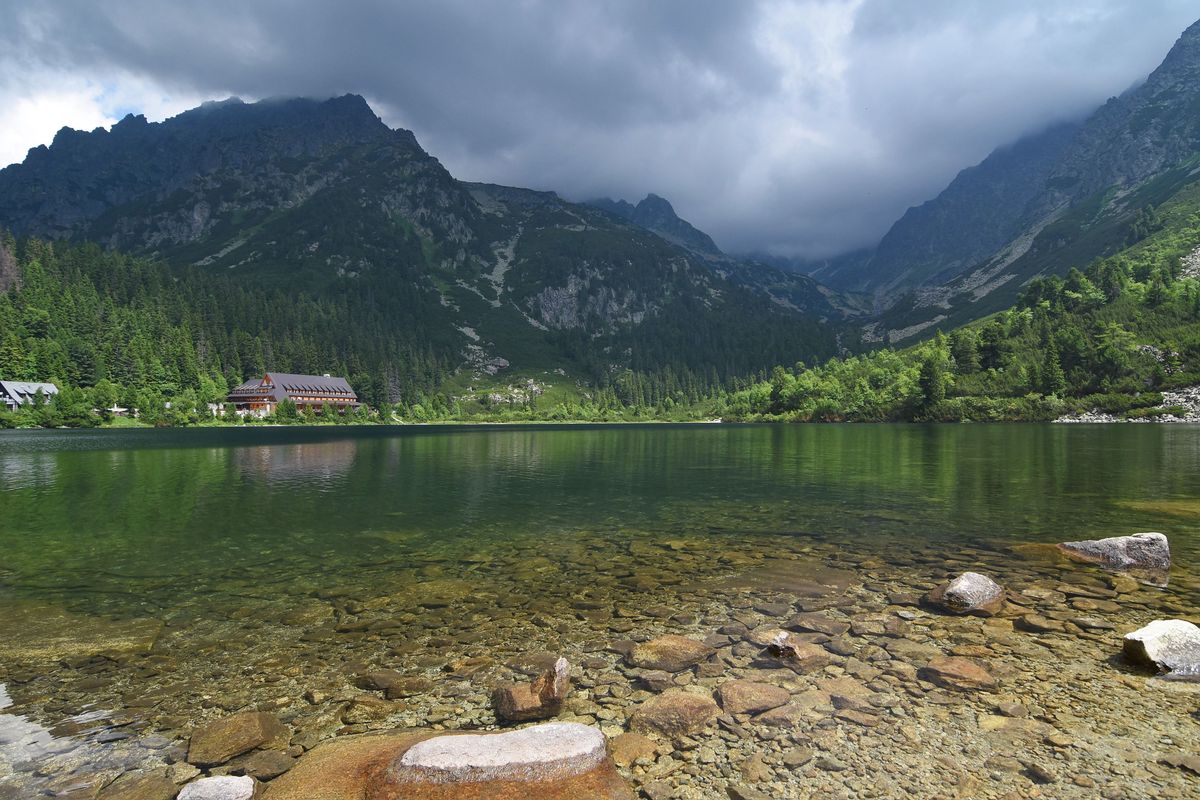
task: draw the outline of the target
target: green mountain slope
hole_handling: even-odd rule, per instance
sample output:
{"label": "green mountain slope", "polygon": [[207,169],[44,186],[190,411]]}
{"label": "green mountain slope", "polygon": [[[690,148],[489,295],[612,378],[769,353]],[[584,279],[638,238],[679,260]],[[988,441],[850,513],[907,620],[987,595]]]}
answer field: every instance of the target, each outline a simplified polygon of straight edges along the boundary
{"label": "green mountain slope", "polygon": [[[708,387],[762,370],[779,359],[826,357],[838,353],[842,314],[813,280],[778,273],[742,274],[614,215],[546,193],[458,182],[405,131],[388,129],[358,96],[330,99],[211,103],[159,124],[129,116],[110,131],[61,131],[50,146],[32,150],[24,163],[0,170],[0,223],[18,236],[86,242],[164,263],[180,279],[199,288],[206,278],[276,298],[258,318],[287,317],[289,304],[331,304],[343,309],[346,325],[367,325],[385,344],[364,352],[345,350],[338,359],[359,358],[370,375],[408,374],[413,369],[394,355],[411,347],[430,351],[445,378],[459,370],[485,380],[562,373],[565,379],[603,387],[623,371],[687,373]],[[281,356],[288,348],[275,347],[272,368],[327,371],[314,359]],[[254,337],[266,322],[238,316],[232,323]],[[334,338],[341,347],[359,335],[347,330]],[[222,373],[246,367],[224,362],[211,365]]]}
{"label": "green mountain slope", "polygon": [[1080,124],[1061,126],[997,151],[976,167],[963,171],[936,199],[910,211],[896,223],[873,252],[816,266],[811,273],[836,288],[871,292],[881,316],[867,331],[868,340],[899,342],[962,323],[1010,305],[1032,278],[1060,274],[1123,248],[1154,209],[1200,177],[1200,22],[1185,31],[1163,62],[1143,84],[1110,101]]}
{"label": "green mountain slope", "polygon": [[835,359],[814,369],[776,367],[771,378],[730,396],[720,412],[734,419],[835,420],[1037,420],[1092,411],[1134,418],[1177,414],[1200,415],[1200,394],[1177,391],[1200,384],[1200,183],[1176,191],[1138,231],[1137,242],[1112,245],[1116,253],[1092,261],[1085,270],[1071,269],[1066,276],[1039,277],[1026,284],[1015,306],[905,350],[886,349],[846,359]]}

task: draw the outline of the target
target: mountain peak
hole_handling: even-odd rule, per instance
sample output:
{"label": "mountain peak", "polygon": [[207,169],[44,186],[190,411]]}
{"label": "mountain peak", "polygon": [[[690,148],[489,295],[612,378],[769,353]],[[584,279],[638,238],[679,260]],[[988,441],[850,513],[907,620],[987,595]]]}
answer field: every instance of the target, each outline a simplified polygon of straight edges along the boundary
{"label": "mountain peak", "polygon": [[664,198],[654,193],[648,193],[643,200],[638,203],[637,208],[642,209],[664,212],[674,216],[675,212],[671,203]]}
{"label": "mountain peak", "polygon": [[678,216],[670,202],[657,194],[649,193],[636,206],[626,201],[606,198],[589,201],[590,205],[595,206],[653,232],[670,242],[681,246],[696,254],[709,259],[722,258],[724,254],[709,236]]}
{"label": "mountain peak", "polygon": [[1147,82],[1151,83],[1157,80],[1161,80],[1175,74],[1194,75],[1200,68],[1200,20],[1190,26],[1182,33],[1166,56],[1161,64],[1151,75]]}
{"label": "mountain peak", "polygon": [[[257,207],[263,199],[248,199],[264,185],[279,193],[278,203],[310,190],[308,169],[352,148],[383,146],[400,159],[429,159],[409,131],[390,131],[361,95],[349,94],[328,98],[271,98],[249,103],[235,97],[211,101],[160,122],[148,122],[143,115],[127,115],[109,130],[101,128],[88,132],[63,127],[48,146],[31,150],[25,161],[0,170],[0,215],[16,233],[53,237],[86,235],[120,247],[148,248],[191,239],[214,223],[210,217],[218,212],[207,200],[190,211],[200,223],[154,222],[171,229],[133,235],[125,221],[121,231],[110,230],[107,221],[115,210],[132,202],[153,202],[159,194],[184,190],[200,192],[208,176],[223,170],[237,175],[247,203]],[[232,207],[237,204],[225,197],[222,202]]]}
{"label": "mountain peak", "polygon": [[320,124],[326,125],[335,124],[343,129],[357,128],[375,133],[387,128],[361,95],[347,94],[327,98],[291,97],[274,97],[248,103],[236,97],[202,103],[199,107],[185,111],[162,124],[169,125],[185,122],[212,125],[228,124],[242,130],[251,127],[278,126],[301,129]]}

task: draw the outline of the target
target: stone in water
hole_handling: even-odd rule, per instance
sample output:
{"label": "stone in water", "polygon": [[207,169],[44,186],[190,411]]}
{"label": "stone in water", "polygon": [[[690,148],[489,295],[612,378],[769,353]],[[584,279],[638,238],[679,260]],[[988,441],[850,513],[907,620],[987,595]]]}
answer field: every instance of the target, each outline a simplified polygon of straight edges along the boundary
{"label": "stone in water", "polygon": [[978,614],[986,616],[994,615],[1003,605],[1006,597],[1005,590],[989,577],[976,572],[965,572],[953,580],[931,591],[927,597],[929,603],[957,614]]}
{"label": "stone in water", "polygon": [[1155,667],[1166,673],[1167,677],[1177,680],[1200,681],[1200,627],[1184,620],[1173,619],[1169,620],[1155,620],[1142,628],[1124,636],[1124,653],[1127,659],[1135,663]]}
{"label": "stone in water", "polygon": [[632,666],[654,670],[662,670],[673,673],[682,671],[715,655],[715,650],[700,641],[677,635],[669,634],[634,646],[627,659]]}
{"label": "stone in water", "polygon": [[1157,586],[1167,586],[1171,562],[1169,543],[1165,534],[1154,532],[1148,532],[1124,536],[1060,543],[1058,548],[1068,556],[1076,560],[1099,565],[1112,570],[1131,573],[1146,583]]}
{"label": "stone in water", "polygon": [[218,776],[202,778],[185,786],[178,796],[177,800],[251,800],[254,795],[256,786],[253,778],[246,776]]}
{"label": "stone in water", "polygon": [[523,721],[553,717],[559,713],[570,686],[570,663],[564,658],[558,658],[552,667],[529,684],[517,684],[500,687],[492,694],[492,703],[498,718],[505,721]]}
{"label": "stone in water", "polygon": [[550,800],[587,797],[596,800],[634,800],[634,793],[617,773],[607,753],[605,736],[598,730],[578,723],[548,723],[517,731],[494,734],[440,736],[417,743],[393,761],[376,790],[367,794],[373,800]]}

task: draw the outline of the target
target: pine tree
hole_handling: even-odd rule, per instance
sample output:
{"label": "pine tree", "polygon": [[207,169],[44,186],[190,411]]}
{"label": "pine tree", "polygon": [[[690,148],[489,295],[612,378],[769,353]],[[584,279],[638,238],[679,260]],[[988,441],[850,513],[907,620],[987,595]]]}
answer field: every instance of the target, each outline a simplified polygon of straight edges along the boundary
{"label": "pine tree", "polygon": [[1043,360],[1039,374],[1042,393],[1046,395],[1062,395],[1067,387],[1066,377],[1062,368],[1058,348],[1051,340],[1044,349]]}

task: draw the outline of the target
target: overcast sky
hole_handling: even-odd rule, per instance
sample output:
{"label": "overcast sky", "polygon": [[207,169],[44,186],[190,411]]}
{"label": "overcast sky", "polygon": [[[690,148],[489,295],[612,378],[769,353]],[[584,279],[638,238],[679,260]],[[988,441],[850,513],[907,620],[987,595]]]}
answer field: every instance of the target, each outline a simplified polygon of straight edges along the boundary
{"label": "overcast sky", "polygon": [[636,200],[649,191],[661,194],[726,249],[819,257],[875,242],[907,207],[931,198],[959,171],[1002,144],[1064,118],[1077,117],[1146,77],[1200,10],[1194,0],[748,0],[717,2],[698,0],[477,0],[298,2],[283,0],[208,0],[198,3],[151,0],[87,0],[34,3],[0,1],[0,165],[18,160],[64,125],[82,129],[111,124],[131,110],[157,121],[211,98],[363,93],[387,124],[407,128],[458,177],[555,190],[572,200],[602,195]]}

